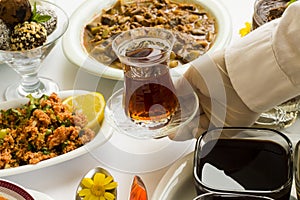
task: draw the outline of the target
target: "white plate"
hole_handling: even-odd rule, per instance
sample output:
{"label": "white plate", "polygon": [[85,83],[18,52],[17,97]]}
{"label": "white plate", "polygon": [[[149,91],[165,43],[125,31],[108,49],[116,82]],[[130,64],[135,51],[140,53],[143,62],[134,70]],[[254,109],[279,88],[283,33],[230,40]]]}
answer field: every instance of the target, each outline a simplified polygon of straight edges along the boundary
{"label": "white plate", "polygon": [[[92,21],[94,17],[100,14],[102,10],[111,7],[117,0],[86,0],[72,15],[70,18],[70,23],[69,27],[67,31],[64,35],[62,39],[63,50],[66,57],[73,63],[85,70],[91,73],[105,78],[117,80],[123,80],[123,74],[122,70],[108,67],[100,63],[88,58],[88,54],[85,50],[82,43],[82,37],[85,25]],[[216,40],[213,46],[208,52],[212,52],[222,48],[226,46],[230,42],[232,34],[232,27],[230,15],[224,5],[220,1],[216,0],[192,0],[200,4],[209,11],[216,17],[218,25],[218,35]],[[178,67],[172,69],[171,71],[175,71],[174,74],[182,74],[190,65],[186,63],[185,65]]]}
{"label": "white plate", "polygon": [[35,200],[35,199],[32,194],[31,194],[25,189],[21,186],[8,180],[0,179],[0,197],[11,200]]}
{"label": "white plate", "polygon": [[[189,199],[191,200],[197,196],[195,189],[193,177],[193,158],[194,154],[190,153],[184,157],[174,163],[169,169],[163,177],[157,186],[152,197],[152,200],[172,200],[176,199],[177,200],[185,200]],[[296,200],[295,196],[295,188],[294,183],[291,192],[292,196],[291,196],[290,200]]]}
{"label": "white plate", "polygon": [[[14,175],[35,170],[54,165],[64,162],[90,152],[90,150],[102,145],[108,141],[112,135],[112,130],[108,124],[104,121],[101,128],[94,139],[88,143],[81,147],[69,152],[47,160],[42,161],[36,164],[30,165],[25,165],[17,167],[4,169],[0,169],[0,176],[7,176]],[[20,106],[28,102],[28,98],[21,98],[23,99],[18,99],[1,103],[0,105],[0,109],[6,109]],[[83,94],[88,93],[88,91],[78,90],[70,90],[68,91],[64,91],[58,92],[58,96],[63,99],[70,96],[79,94]]]}
{"label": "white plate", "polygon": [[22,187],[22,186],[18,184],[4,179],[0,179],[0,197],[4,197],[9,199],[10,200],[55,200],[44,193],[29,189],[26,189]]}

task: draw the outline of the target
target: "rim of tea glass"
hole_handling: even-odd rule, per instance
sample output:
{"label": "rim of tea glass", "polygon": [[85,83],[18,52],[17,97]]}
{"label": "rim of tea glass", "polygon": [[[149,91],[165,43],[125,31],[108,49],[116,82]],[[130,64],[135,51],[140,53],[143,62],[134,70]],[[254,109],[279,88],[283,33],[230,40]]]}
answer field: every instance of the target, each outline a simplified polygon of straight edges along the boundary
{"label": "rim of tea glass", "polygon": [[[141,27],[139,28],[131,29],[123,32],[115,37],[112,42],[112,48],[115,53],[119,57],[120,61],[128,65],[137,66],[141,68],[149,67],[161,62],[167,60],[170,55],[173,46],[176,40],[175,36],[171,30],[161,28],[153,27]],[[157,39],[161,42],[162,41],[164,41],[168,44],[163,47],[167,47],[166,52],[164,56],[158,58],[157,55],[151,56],[149,56],[129,57],[125,55],[126,50],[124,50],[126,46],[126,44],[133,43],[131,42],[135,41],[140,39],[144,39],[153,40]],[[130,36],[131,40],[122,40],[121,38],[126,35]],[[163,33],[169,38],[167,39],[163,38],[158,34]],[[154,35],[150,35],[154,37],[152,37],[148,36],[149,32],[154,33],[156,34]],[[137,36],[138,32],[139,33],[141,34]],[[151,61],[149,62],[145,61],[147,60]],[[143,36],[141,33],[144,32]]]}
{"label": "rim of tea glass", "polygon": [[293,179],[293,167],[294,169],[293,160],[293,150],[292,143],[288,137],[284,134],[277,130],[272,129],[268,128],[245,127],[217,127],[208,130],[203,133],[198,139],[196,143],[195,149],[198,149],[203,137],[205,137],[210,131],[219,130],[257,130],[275,132],[273,133],[277,134],[283,138],[286,142],[288,146],[290,155],[291,164],[290,168],[291,174],[289,174],[289,179],[279,188],[272,190],[247,190],[243,191],[235,190],[227,190],[226,188],[226,193],[224,190],[220,189],[211,188],[201,181],[197,174],[197,165],[198,167],[196,160],[198,156],[198,151],[195,150],[194,159],[193,175],[195,180],[199,184],[209,192],[212,193],[222,193],[243,194],[254,194],[252,193],[267,195],[274,192],[278,192],[282,190],[292,183]]}
{"label": "rim of tea glass", "polygon": [[270,200],[275,200],[269,197],[263,196],[262,196],[247,194],[237,194],[221,192],[219,194],[218,192],[216,193],[208,192],[210,193],[207,193],[199,195],[192,200],[199,200],[199,198],[204,197],[214,196],[221,197],[228,197],[232,198],[239,197],[250,197],[259,199]]}

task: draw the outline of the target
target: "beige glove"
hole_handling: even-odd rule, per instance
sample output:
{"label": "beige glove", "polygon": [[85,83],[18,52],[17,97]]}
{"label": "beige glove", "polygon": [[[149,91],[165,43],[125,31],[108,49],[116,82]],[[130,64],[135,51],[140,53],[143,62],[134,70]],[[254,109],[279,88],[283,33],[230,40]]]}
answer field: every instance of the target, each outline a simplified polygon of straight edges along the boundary
{"label": "beige glove", "polygon": [[[200,115],[184,132],[180,131],[172,136],[175,139],[181,139],[184,134],[192,133],[193,137],[199,137],[206,130],[210,127],[219,126],[251,126],[259,116],[263,112],[267,111],[277,105],[300,94],[300,27],[298,22],[300,21],[300,2],[295,2],[288,7],[281,19],[274,20],[264,25],[253,31],[245,37],[223,50],[212,54],[203,56],[193,62],[191,66],[184,75],[196,92],[200,101]],[[176,86],[180,88],[180,81],[178,81]],[[199,124],[194,122],[199,120]]]}
{"label": "beige glove", "polygon": [[[227,126],[250,126],[258,118],[259,114],[250,110],[242,101],[232,86],[226,69],[224,57],[224,51],[219,51],[210,56],[207,54],[192,62],[192,66],[188,69],[184,75],[184,78],[191,84],[199,98],[200,104],[199,115],[194,120],[194,121],[175,134],[171,136],[172,139],[177,140],[182,140],[200,136],[203,132],[209,128]],[[176,84],[177,90],[184,90],[184,85],[180,79]]]}

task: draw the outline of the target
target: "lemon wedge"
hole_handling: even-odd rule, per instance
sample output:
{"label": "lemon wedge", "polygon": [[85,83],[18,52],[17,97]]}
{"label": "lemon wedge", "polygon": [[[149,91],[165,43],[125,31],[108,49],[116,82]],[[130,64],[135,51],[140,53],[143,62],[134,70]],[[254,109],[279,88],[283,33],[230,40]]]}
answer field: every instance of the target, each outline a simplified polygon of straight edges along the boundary
{"label": "lemon wedge", "polygon": [[104,110],[106,103],[104,97],[101,93],[97,92],[91,92],[89,93],[80,95],[72,96],[69,97],[63,100],[63,104],[68,105],[68,106],[71,111],[75,111],[83,114],[87,117],[88,121],[87,127],[95,130],[99,129],[104,117]]}

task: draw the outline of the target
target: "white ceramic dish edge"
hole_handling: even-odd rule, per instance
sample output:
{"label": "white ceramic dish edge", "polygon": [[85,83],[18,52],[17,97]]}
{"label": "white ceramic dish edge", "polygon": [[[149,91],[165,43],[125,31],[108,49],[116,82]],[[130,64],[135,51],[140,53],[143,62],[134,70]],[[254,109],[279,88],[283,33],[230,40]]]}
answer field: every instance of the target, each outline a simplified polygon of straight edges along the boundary
{"label": "white ceramic dish edge", "polygon": [[8,180],[2,179],[0,179],[0,197],[2,197],[5,199],[13,199],[26,200],[35,199],[33,195],[27,190],[22,186],[18,184]]}
{"label": "white ceramic dish edge", "polygon": [[[156,200],[158,199],[165,200],[173,199],[175,194],[174,191],[186,188],[182,185],[191,177],[186,173],[190,171],[192,176],[193,160],[193,153],[194,152],[190,153],[178,160],[171,166],[163,177],[160,181],[155,190],[151,199],[152,200]],[[193,191],[193,188],[189,188],[185,193],[185,198],[188,199],[192,199],[196,196],[196,192],[192,193],[189,191]],[[176,198],[178,200],[182,200],[177,197]],[[186,187],[190,187],[190,184],[189,186]]]}
{"label": "white ceramic dish edge", "polygon": [[[83,146],[65,154],[46,160],[45,160],[33,165],[26,165],[13,168],[0,169],[0,177],[9,176],[36,170],[61,163],[72,159],[78,157],[87,153],[91,150],[102,145],[109,140],[112,135],[113,131],[111,127],[103,120],[101,128],[94,139],[88,143]],[[0,104],[0,109],[5,109],[19,106],[29,101],[27,100],[29,99],[23,98],[4,102]],[[78,90],[69,90],[65,91],[58,92],[58,97],[65,98],[71,96],[71,95],[84,94],[88,93],[90,91]]]}
{"label": "white ceramic dish edge", "polygon": [[[84,26],[100,13],[102,9],[111,7],[117,0],[108,1],[100,0],[87,0],[77,8],[70,18],[70,23],[69,27],[67,31],[64,35],[62,39],[63,52],[70,62],[78,66],[84,70],[92,74],[106,78],[116,80],[123,80],[123,74],[122,70],[117,69],[106,66],[100,63],[90,65],[87,61],[93,60],[89,58],[89,57],[82,44],[82,37]],[[219,30],[217,38],[214,45],[208,52],[213,52],[224,47],[230,43],[232,35],[232,24],[230,15],[227,9],[220,1],[214,0],[207,1],[203,0],[196,0],[201,4],[214,15],[218,20],[218,26]],[[182,66],[173,69],[170,71],[175,71],[174,74],[182,74],[190,65],[189,63]]]}

